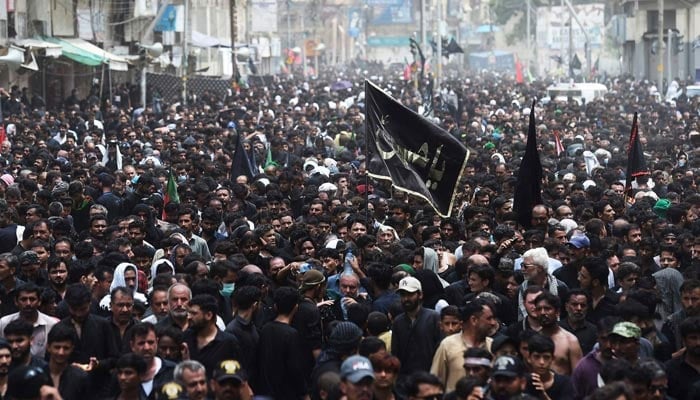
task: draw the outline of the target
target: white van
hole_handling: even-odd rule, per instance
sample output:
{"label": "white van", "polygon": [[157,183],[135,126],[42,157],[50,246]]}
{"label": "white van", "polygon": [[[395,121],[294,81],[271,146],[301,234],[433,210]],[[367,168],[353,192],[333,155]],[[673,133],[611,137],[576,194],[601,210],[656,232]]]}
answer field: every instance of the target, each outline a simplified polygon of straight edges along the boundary
{"label": "white van", "polygon": [[558,102],[567,102],[570,97],[580,105],[585,102],[586,104],[596,99],[604,97],[608,93],[608,89],[605,85],[597,83],[560,83],[549,86],[547,89],[547,96],[541,100],[545,103],[553,101]]}

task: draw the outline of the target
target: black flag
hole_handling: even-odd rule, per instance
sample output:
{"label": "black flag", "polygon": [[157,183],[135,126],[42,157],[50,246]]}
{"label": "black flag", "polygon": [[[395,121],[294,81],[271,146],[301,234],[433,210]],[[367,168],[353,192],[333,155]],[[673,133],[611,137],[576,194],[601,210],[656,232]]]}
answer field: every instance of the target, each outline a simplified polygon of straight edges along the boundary
{"label": "black flag", "polygon": [[530,228],[531,224],[532,208],[536,205],[542,203],[541,189],[542,169],[536,142],[535,116],[534,115],[535,102],[534,101],[530,112],[528,134],[525,154],[521,162],[518,174],[518,178],[514,194],[514,201],[513,208],[517,216],[518,221],[523,227]]}
{"label": "black flag", "polygon": [[454,37],[453,37],[447,45],[446,47],[448,54],[463,53],[464,53],[463,49],[459,46]]}
{"label": "black flag", "polygon": [[636,111],[633,118],[633,119],[628,148],[628,158],[626,174],[626,178],[625,193],[628,194],[632,187],[632,182],[634,178],[641,176],[649,175],[650,173],[647,167],[639,137],[638,132],[638,117]]}
{"label": "black flag", "polygon": [[447,217],[451,215],[457,185],[465,168],[470,153],[464,145],[451,135],[425,118],[399,103],[369,81],[365,81],[365,95],[367,122],[366,129],[368,146],[370,150],[368,171],[369,175],[376,179],[390,180],[395,188],[420,197],[428,201],[440,216]]}
{"label": "black flag", "polygon": [[250,182],[254,176],[253,170],[248,156],[243,146],[242,133],[239,133],[237,137],[236,146],[232,161],[231,170],[231,174],[230,178],[233,182],[239,176],[244,175],[248,177]]}

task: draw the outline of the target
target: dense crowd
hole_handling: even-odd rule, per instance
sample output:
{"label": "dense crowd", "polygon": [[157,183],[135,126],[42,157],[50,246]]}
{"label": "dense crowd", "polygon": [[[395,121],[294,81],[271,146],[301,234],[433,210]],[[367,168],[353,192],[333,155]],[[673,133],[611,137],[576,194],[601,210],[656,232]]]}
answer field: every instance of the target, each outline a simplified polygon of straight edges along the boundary
{"label": "dense crowd", "polygon": [[[98,89],[82,95],[74,91],[58,109],[48,109],[17,87],[1,91],[4,134],[0,155],[0,399],[129,399],[485,399],[700,399],[700,202],[698,100],[682,94],[662,102],[653,83],[626,77],[604,79],[610,93],[594,102],[540,102],[548,82],[519,83],[503,75],[448,76],[430,97],[421,82],[404,81],[399,74],[371,64],[326,71],[316,78],[288,77],[255,80],[222,96],[205,92],[187,99],[159,99],[154,105],[132,107],[127,86],[121,86],[112,98],[100,98]],[[471,150],[450,218],[440,217],[429,204],[367,175],[363,83],[366,76],[413,111],[433,110],[429,117]],[[518,175],[531,113],[535,115],[543,178],[542,204],[534,206],[529,224],[518,223],[512,207]],[[625,191],[627,148],[634,112],[639,112],[639,132],[649,173],[635,177],[631,191]]]}

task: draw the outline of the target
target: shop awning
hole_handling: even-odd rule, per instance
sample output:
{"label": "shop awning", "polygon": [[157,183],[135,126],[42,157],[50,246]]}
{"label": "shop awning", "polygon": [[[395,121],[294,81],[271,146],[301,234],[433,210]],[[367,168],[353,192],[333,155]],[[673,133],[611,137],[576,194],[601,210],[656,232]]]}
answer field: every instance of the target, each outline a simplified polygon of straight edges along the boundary
{"label": "shop awning", "polygon": [[87,41],[81,39],[46,37],[45,40],[58,44],[62,47],[62,51],[63,55],[72,60],[79,63],[90,66],[98,66],[108,63],[110,70],[121,71],[128,71],[128,60],[122,57],[115,55],[100,48]]}
{"label": "shop awning", "polygon": [[29,49],[40,49],[45,51],[45,55],[49,57],[57,58],[62,55],[62,48],[59,44],[53,43],[39,39],[33,38],[27,38],[23,39],[14,39],[13,42],[15,45]]}

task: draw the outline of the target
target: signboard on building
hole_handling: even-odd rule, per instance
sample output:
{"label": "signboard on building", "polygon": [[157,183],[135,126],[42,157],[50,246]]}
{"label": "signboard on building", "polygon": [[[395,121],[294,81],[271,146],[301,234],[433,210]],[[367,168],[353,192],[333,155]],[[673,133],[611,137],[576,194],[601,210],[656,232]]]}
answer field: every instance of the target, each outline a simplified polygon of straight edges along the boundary
{"label": "signboard on building", "polygon": [[570,14],[569,7],[538,7],[537,18],[536,38],[538,47],[555,50],[568,49],[570,45],[569,34],[570,29],[569,21],[571,21],[571,30],[573,37],[573,49],[583,49],[586,40],[584,30],[588,34],[590,48],[598,48],[602,46],[605,21],[604,14],[605,4],[586,4],[572,6],[578,19],[583,25],[583,29]]}
{"label": "signboard on building", "polygon": [[413,15],[413,0],[401,0],[400,4],[395,5],[377,6],[371,7],[371,11],[372,16],[370,19],[374,25],[408,24],[413,23],[414,22]]}

